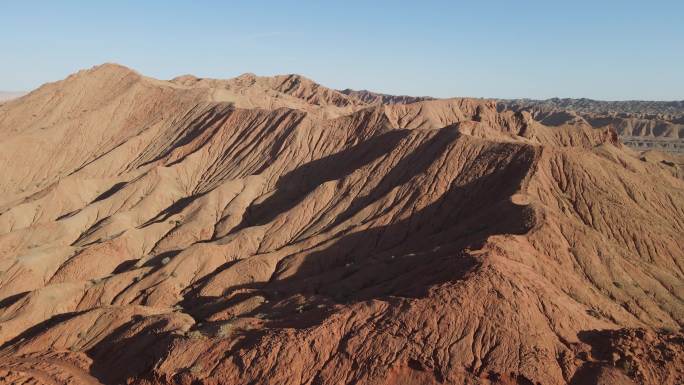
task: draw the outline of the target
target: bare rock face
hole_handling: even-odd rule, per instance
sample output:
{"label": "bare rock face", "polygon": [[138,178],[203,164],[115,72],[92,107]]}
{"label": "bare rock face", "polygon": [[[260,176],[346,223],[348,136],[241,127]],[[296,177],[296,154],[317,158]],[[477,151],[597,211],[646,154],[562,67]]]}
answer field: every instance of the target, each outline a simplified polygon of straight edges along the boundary
{"label": "bare rock face", "polygon": [[498,110],[496,101],[465,99],[427,100],[393,99],[332,90],[297,75],[263,77],[247,74],[231,80],[201,79],[187,75],[166,82],[148,78],[122,66],[106,64],[46,85],[21,98],[0,104],[0,378],[7,383],[76,384],[658,384],[682,384],[684,377],[684,182],[672,163],[681,160],[655,153],[640,154],[623,146],[612,127],[596,128],[582,118],[545,126],[528,111]]}

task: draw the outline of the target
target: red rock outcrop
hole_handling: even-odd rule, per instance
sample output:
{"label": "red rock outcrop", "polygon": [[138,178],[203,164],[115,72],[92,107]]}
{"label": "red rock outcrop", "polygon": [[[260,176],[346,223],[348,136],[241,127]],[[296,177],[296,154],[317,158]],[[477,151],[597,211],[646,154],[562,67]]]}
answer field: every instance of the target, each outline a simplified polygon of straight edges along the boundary
{"label": "red rock outcrop", "polygon": [[670,165],[623,147],[611,128],[598,129],[580,120],[549,127],[535,120],[528,112],[498,111],[494,100],[459,99],[386,102],[334,91],[295,75],[266,78],[247,74],[227,81],[183,76],[170,81],[154,80],[117,65],[100,65],[0,105],[0,340],[0,380],[7,383],[122,384],[678,384],[684,382],[684,182]]}

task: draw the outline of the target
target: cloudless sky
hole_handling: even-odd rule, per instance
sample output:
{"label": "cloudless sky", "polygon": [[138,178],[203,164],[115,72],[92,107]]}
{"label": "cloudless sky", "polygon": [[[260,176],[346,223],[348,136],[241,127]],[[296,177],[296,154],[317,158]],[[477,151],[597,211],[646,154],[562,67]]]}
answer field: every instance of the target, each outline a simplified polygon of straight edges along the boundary
{"label": "cloudless sky", "polygon": [[188,73],[201,77],[231,78],[247,71],[262,75],[300,73],[328,87],[365,89],[396,94],[516,98],[581,97],[609,100],[639,99],[684,100],[684,0],[658,1],[607,0],[543,1],[508,0],[430,1],[171,1],[52,1],[10,0],[0,3],[0,91],[30,90],[45,82],[58,80],[77,70],[105,62],[118,62],[151,77],[166,79]]}

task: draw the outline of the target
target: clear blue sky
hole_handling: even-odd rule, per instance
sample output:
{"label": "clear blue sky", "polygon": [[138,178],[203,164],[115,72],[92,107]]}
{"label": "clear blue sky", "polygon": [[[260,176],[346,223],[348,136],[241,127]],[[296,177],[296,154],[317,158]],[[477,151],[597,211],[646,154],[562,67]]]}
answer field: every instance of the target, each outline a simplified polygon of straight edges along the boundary
{"label": "clear blue sky", "polygon": [[332,88],[364,88],[383,92],[412,95],[495,97],[585,97],[613,100],[631,99],[684,100],[684,0],[660,1],[605,0],[581,1],[470,0],[466,1],[169,1],[16,1],[3,1],[0,10],[0,90],[30,90],[47,81],[58,80],[75,71],[104,62],[116,62],[133,68],[146,75],[166,79],[188,72],[201,77],[229,78],[248,71],[261,75],[300,73]]}

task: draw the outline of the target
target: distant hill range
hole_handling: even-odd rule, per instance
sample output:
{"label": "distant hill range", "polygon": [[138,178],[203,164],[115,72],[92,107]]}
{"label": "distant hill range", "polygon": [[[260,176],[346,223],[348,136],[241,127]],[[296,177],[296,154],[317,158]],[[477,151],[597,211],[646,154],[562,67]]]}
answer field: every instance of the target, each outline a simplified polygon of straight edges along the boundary
{"label": "distant hill range", "polygon": [[668,152],[684,153],[684,101],[600,101],[589,99],[552,98],[545,100],[519,99],[506,100],[502,99],[497,100],[497,107],[499,111],[510,110],[518,112],[523,111],[529,112],[535,120],[550,126],[558,126],[567,124],[586,123],[595,128],[600,128],[610,126],[616,131],[626,145],[639,149],[655,149]]}
{"label": "distant hill range", "polygon": [[501,104],[516,108],[559,109],[569,110],[584,113],[591,113],[612,114],[616,113],[631,114],[641,114],[684,115],[684,100],[678,101],[643,101],[639,100],[621,101],[602,101],[584,98],[575,99],[569,98],[553,98],[544,100],[524,99],[504,99],[498,100]]}
{"label": "distant hill range", "polygon": [[1,102],[17,98],[22,96],[27,93],[25,92],[0,91],[0,102]]}
{"label": "distant hill range", "polygon": [[346,89],[339,91],[343,94],[359,99],[365,103],[376,104],[409,104],[423,101],[436,100],[433,97],[421,96],[393,95],[378,93],[366,90],[359,90]]}

